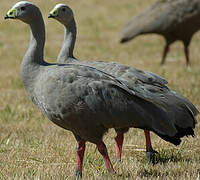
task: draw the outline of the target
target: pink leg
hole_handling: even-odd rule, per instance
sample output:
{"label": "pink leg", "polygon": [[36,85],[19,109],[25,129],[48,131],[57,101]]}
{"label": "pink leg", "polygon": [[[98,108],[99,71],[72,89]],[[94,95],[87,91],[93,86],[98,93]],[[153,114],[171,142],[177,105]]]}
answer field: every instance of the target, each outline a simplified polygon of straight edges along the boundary
{"label": "pink leg", "polygon": [[145,130],[144,130],[146,141],[146,150],[147,152],[151,152],[153,149],[151,144],[150,133],[149,131]]}
{"label": "pink leg", "polygon": [[124,133],[121,132],[116,134],[118,135],[115,137],[116,151],[116,156],[117,160],[121,161],[119,160],[121,160],[122,149],[124,137]]}
{"label": "pink leg", "polygon": [[112,165],[109,157],[108,154],[106,146],[102,140],[99,144],[97,144],[98,151],[100,152],[103,157],[105,164],[109,172],[114,173],[115,173],[115,171]]}
{"label": "pink leg", "polygon": [[157,151],[153,150],[151,143],[150,134],[151,133],[147,130],[144,130],[146,141],[146,149],[147,163],[151,163],[150,162],[154,163],[155,159],[155,154],[158,153]]}
{"label": "pink leg", "polygon": [[78,176],[82,177],[82,172],[83,160],[85,149],[85,142],[86,141],[82,140],[78,142],[77,153],[77,158],[76,163],[77,161],[76,168],[76,172],[75,176],[78,177]]}

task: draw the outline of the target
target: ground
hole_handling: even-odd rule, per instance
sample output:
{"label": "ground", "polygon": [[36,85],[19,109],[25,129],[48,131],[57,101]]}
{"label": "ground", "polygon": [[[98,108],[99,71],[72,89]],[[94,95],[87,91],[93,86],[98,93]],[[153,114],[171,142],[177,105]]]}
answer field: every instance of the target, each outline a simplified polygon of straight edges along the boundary
{"label": "ground", "polygon": [[[73,179],[75,167],[75,151],[76,143],[74,138],[71,133],[58,127],[42,116],[38,109],[32,104],[27,95],[20,80],[19,73],[20,63],[23,56],[28,45],[29,37],[29,30],[28,26],[18,21],[9,20],[5,21],[3,17],[16,1],[12,0],[9,1],[1,0],[0,23],[0,59],[1,63],[0,68],[0,179]],[[129,43],[123,45],[119,43],[120,32],[131,16],[136,15],[155,0],[136,0],[132,1],[126,0],[121,1],[109,0],[86,0],[68,1],[60,0],[59,2],[67,3],[74,10],[78,31],[77,40],[74,54],[78,58],[84,60],[96,60],[115,61],[147,71],[155,72],[169,81],[168,86],[189,99],[200,109],[200,41],[199,33],[194,35],[190,48],[191,68],[187,69],[185,63],[185,58],[183,52],[183,46],[179,41],[171,47],[171,51],[166,60],[166,65],[162,67],[159,64],[161,60],[161,55],[164,45],[164,39],[156,35],[148,35],[138,37]],[[115,133],[112,129],[104,138],[106,144],[112,161],[117,172],[116,175],[111,176],[107,172],[102,158],[93,144],[87,142],[86,152],[84,161],[83,178],[88,179],[157,179],[198,179],[200,175],[200,128],[198,123],[195,129],[195,138],[190,137],[182,139],[182,144],[176,147],[164,141],[152,133],[152,141],[154,149],[159,152],[155,165],[149,165],[145,163],[145,141],[143,131],[138,129],[132,129],[125,135],[125,139],[122,160],[119,164],[115,162],[115,154],[114,141]],[[55,61],[59,51],[63,37],[63,27],[54,20],[47,18],[49,12],[57,2],[51,0],[47,2],[33,0],[32,2],[36,4],[40,7],[43,14],[46,26],[46,34],[45,59],[50,62]]]}

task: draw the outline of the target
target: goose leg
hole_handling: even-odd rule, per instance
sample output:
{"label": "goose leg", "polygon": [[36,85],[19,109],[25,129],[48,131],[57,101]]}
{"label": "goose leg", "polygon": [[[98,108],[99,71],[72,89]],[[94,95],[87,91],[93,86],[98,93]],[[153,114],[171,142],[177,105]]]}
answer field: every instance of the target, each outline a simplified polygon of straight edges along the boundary
{"label": "goose leg", "polygon": [[77,162],[76,167],[75,178],[78,179],[82,178],[82,171],[83,161],[85,149],[85,142],[86,141],[82,140],[78,142],[78,145],[76,151],[77,155],[76,164]]}
{"label": "goose leg", "polygon": [[103,157],[105,164],[109,172],[114,173],[115,173],[115,171],[112,165],[109,157],[108,154],[106,146],[102,140],[98,145],[97,143],[97,146],[98,150]]}
{"label": "goose leg", "polygon": [[123,132],[121,132],[117,133],[117,136],[115,137],[116,151],[116,157],[118,161],[121,161],[122,147],[123,146],[124,134]]}
{"label": "goose leg", "polygon": [[170,44],[166,43],[163,53],[161,64],[162,65],[164,65],[167,54],[168,53],[170,48],[169,49],[169,45]]}
{"label": "goose leg", "polygon": [[158,153],[157,151],[153,150],[151,143],[150,134],[151,133],[147,130],[144,130],[146,141],[146,149],[147,163],[151,163],[150,162],[154,163],[155,159],[155,154]]}

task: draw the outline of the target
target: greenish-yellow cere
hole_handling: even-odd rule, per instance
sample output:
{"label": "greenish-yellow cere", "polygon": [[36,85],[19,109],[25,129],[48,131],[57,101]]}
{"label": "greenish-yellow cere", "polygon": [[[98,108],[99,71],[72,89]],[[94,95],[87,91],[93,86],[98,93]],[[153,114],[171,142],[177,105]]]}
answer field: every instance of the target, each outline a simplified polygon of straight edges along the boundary
{"label": "greenish-yellow cere", "polygon": [[13,19],[16,15],[17,10],[14,8],[10,9],[7,13],[8,18],[9,17],[13,17]]}
{"label": "greenish-yellow cere", "polygon": [[50,10],[50,15],[54,16],[54,17],[58,16],[58,9],[54,8],[51,12]]}

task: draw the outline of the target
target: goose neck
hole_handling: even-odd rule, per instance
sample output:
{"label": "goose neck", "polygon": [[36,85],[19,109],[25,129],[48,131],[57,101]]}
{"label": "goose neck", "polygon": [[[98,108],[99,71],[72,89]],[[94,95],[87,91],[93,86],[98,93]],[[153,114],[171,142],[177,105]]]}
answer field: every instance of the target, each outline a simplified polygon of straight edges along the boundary
{"label": "goose neck", "polygon": [[74,55],[73,54],[76,38],[76,24],[74,19],[72,19],[70,23],[67,24],[69,25],[64,25],[64,39],[63,41],[61,50],[58,56],[57,62],[60,63],[66,63],[71,60],[69,59],[74,59]]}
{"label": "goose neck", "polygon": [[45,41],[45,27],[43,19],[42,18],[35,21],[31,24],[30,23],[31,31],[31,35],[29,47],[26,53],[25,58],[27,58],[29,61],[41,64],[44,63],[43,57]]}
{"label": "goose neck", "polygon": [[46,65],[49,63],[46,63],[43,59],[43,54],[45,42],[45,27],[44,22],[41,15],[39,16],[41,17],[37,17],[37,20],[32,22],[30,25],[31,30],[31,34],[29,46],[22,61],[20,71],[21,78],[23,82],[25,87],[28,91],[28,92],[31,91],[31,88],[33,84],[34,79],[36,78],[40,71],[41,67]]}

